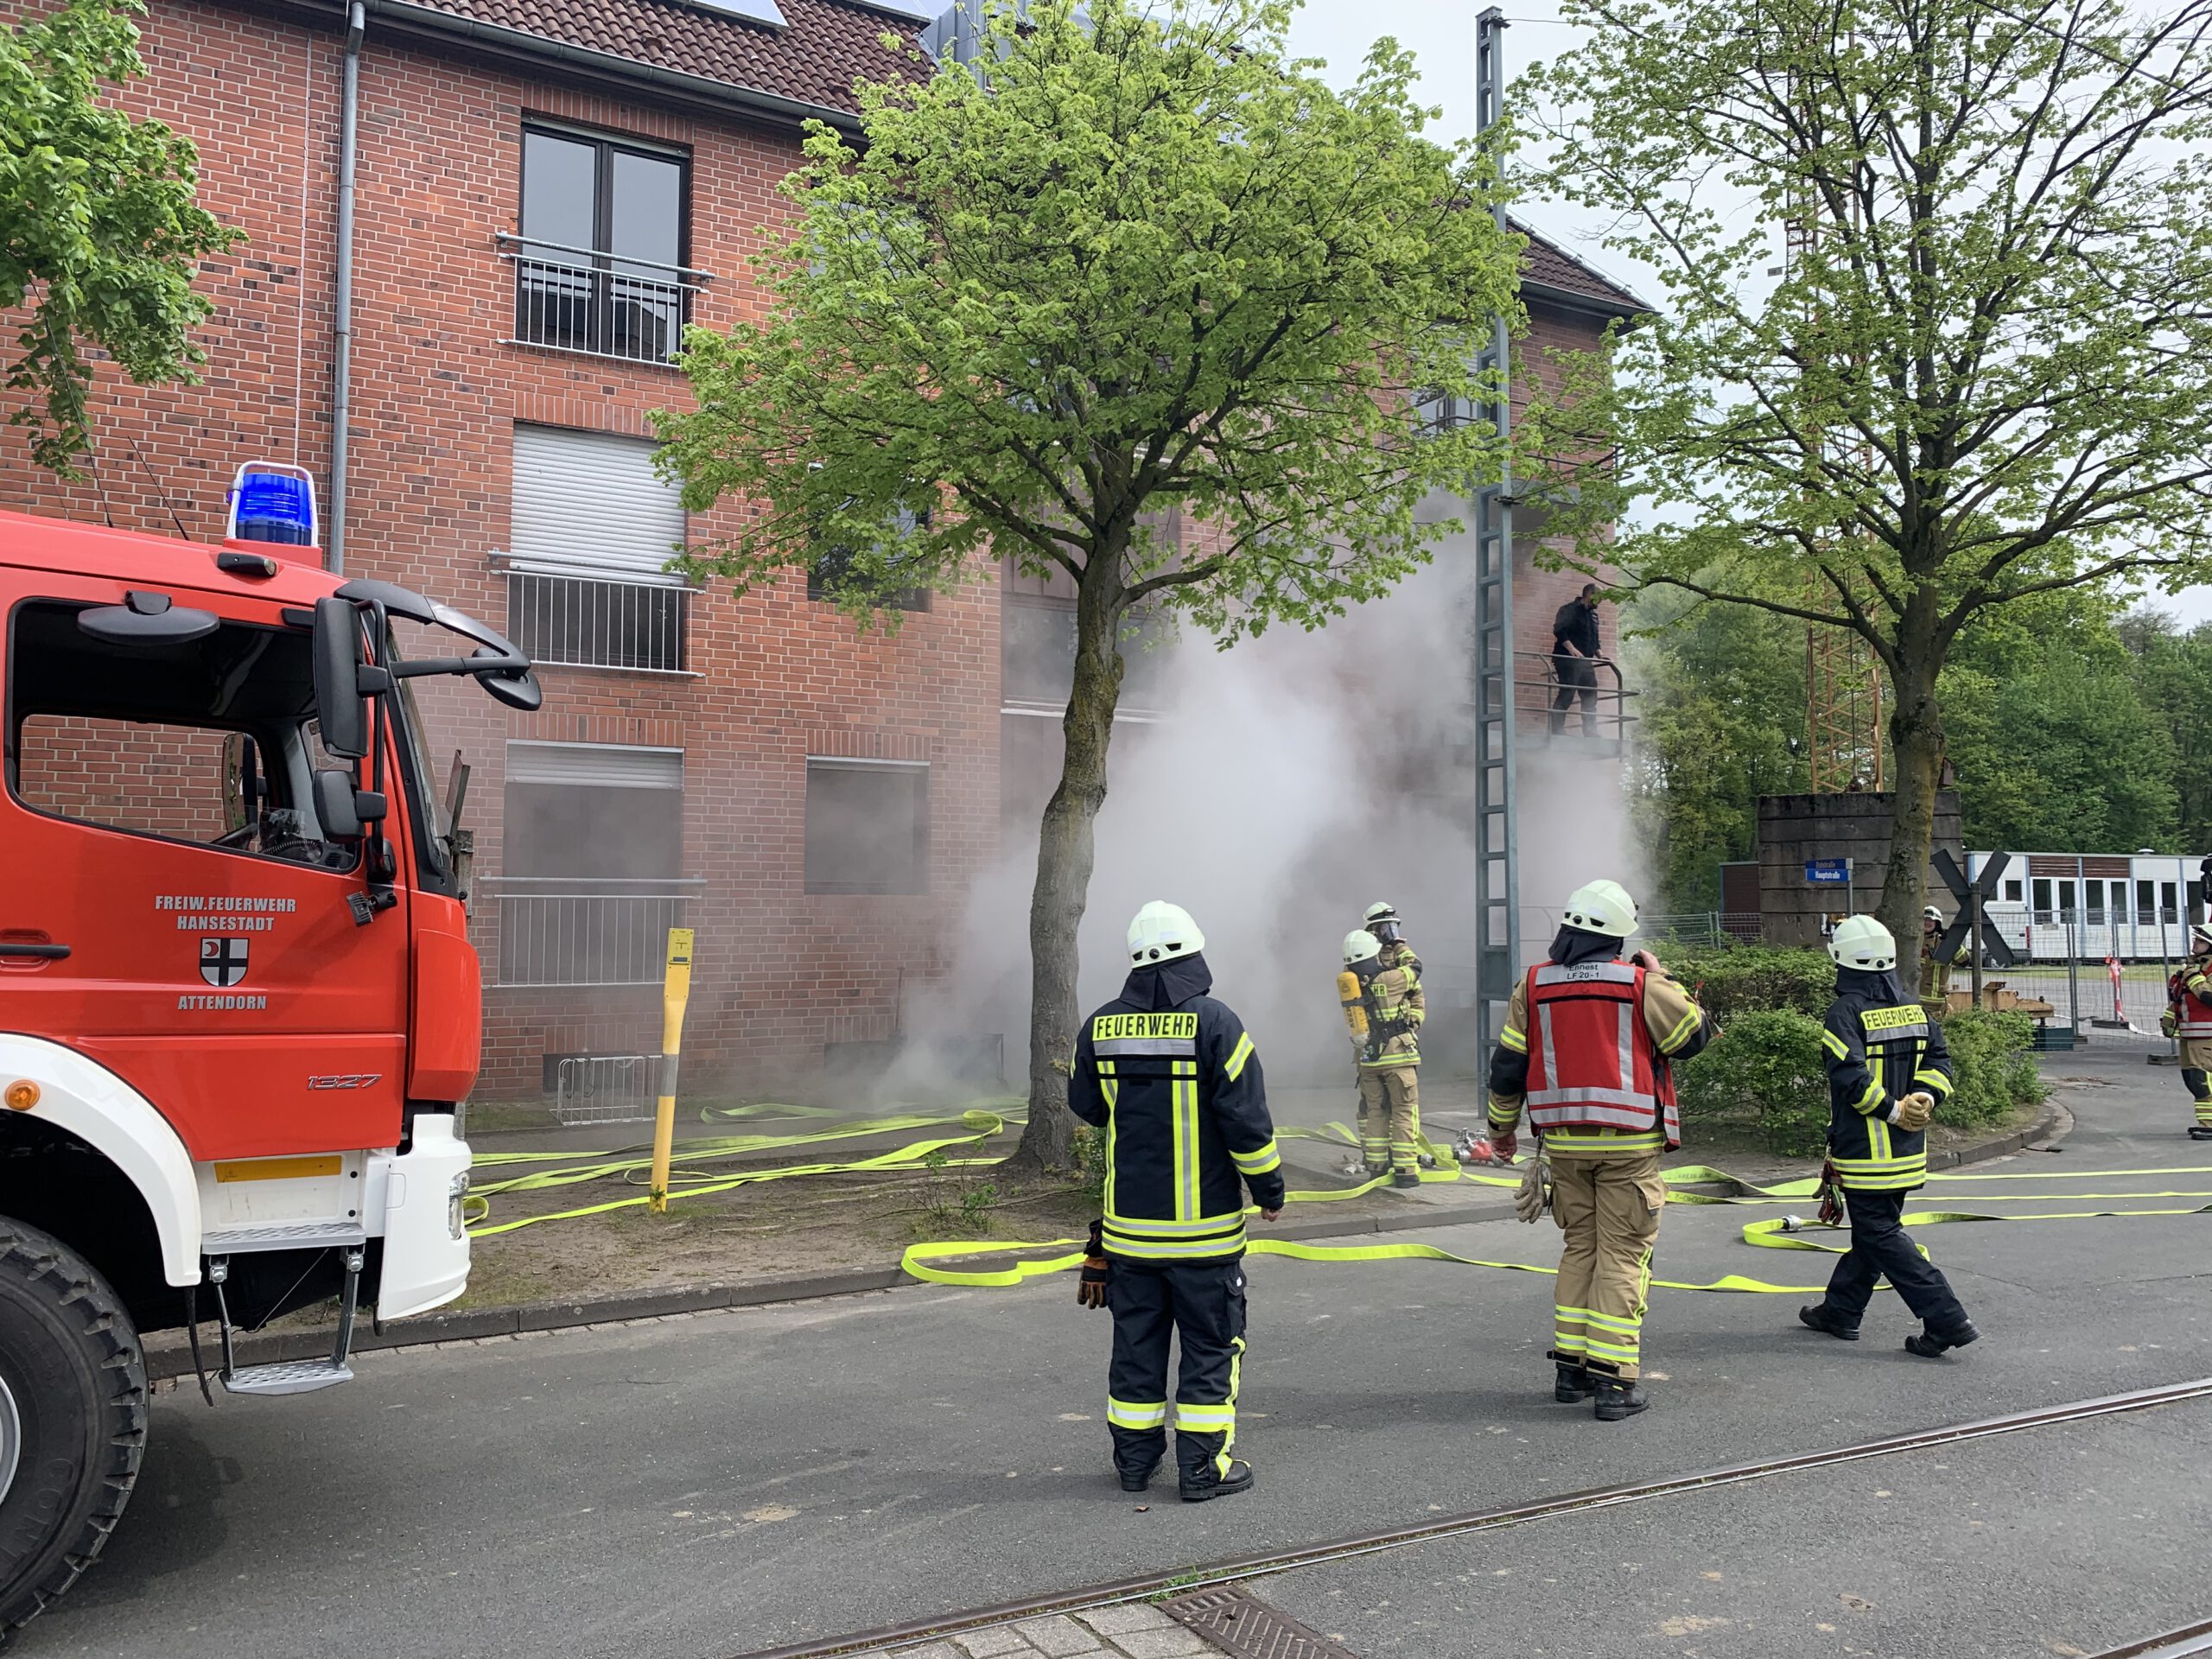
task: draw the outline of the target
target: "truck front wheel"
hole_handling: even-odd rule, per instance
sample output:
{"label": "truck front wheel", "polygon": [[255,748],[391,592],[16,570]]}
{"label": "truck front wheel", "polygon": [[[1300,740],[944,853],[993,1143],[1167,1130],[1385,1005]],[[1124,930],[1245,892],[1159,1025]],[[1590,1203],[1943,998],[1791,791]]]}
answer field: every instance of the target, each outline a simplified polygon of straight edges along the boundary
{"label": "truck front wheel", "polygon": [[0,1633],[22,1624],[63,1592],[96,1556],[124,1510],[139,1471],[147,1433],[148,1398],[143,1355],[132,1322],[108,1284],[81,1255],[46,1233],[0,1216]]}

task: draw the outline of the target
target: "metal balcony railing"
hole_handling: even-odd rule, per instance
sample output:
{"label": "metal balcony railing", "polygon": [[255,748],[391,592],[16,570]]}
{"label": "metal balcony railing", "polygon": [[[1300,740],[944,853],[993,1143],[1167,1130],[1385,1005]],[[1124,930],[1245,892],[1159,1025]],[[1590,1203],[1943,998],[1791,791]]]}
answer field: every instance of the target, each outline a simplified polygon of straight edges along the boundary
{"label": "metal balcony railing", "polygon": [[[1626,742],[1628,727],[1637,718],[1627,712],[1627,699],[1639,694],[1624,688],[1619,665],[1611,658],[1571,659],[1592,669],[1595,686],[1567,687],[1560,676],[1560,659],[1548,652],[1516,651],[1516,700],[1521,726],[1531,731],[1541,730],[1552,738],[1575,737],[1618,747]],[[1556,706],[1563,689],[1572,694],[1566,708]]]}
{"label": "metal balcony railing", "polygon": [[688,611],[693,588],[606,578],[512,571],[508,575],[509,634],[535,663],[544,665],[615,668],[642,672],[688,672]]}
{"label": "metal balcony railing", "polygon": [[499,899],[499,984],[507,988],[637,985],[658,983],[663,976],[668,929],[683,925],[686,905],[704,888],[702,880],[594,880],[508,876],[486,880]]}
{"label": "metal balcony railing", "polygon": [[712,278],[710,273],[501,233],[498,236],[501,256],[515,267],[514,340],[518,343],[641,363],[667,364],[681,347],[683,331],[691,320],[693,299]]}

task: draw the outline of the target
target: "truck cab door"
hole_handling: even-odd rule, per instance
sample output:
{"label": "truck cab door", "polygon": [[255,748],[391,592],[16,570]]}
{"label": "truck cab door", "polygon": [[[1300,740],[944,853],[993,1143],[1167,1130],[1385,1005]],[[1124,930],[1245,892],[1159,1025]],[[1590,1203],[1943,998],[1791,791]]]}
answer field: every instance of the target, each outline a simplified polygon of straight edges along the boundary
{"label": "truck cab door", "polygon": [[[316,812],[314,772],[341,764],[319,751],[309,630],[288,620],[277,601],[167,588],[175,608],[209,613],[215,625],[196,638],[116,642],[86,631],[80,613],[127,603],[124,583],[103,578],[17,569],[0,573],[6,612],[6,798],[0,801],[0,855],[10,873],[0,903],[0,944],[43,944],[44,951],[0,954],[0,1023],[79,1050],[120,1074],[168,1116],[198,1161],[389,1147],[399,1141],[404,1094],[409,928],[405,886],[397,905],[361,921],[362,847],[327,835]],[[397,790],[385,835],[404,834]]]}

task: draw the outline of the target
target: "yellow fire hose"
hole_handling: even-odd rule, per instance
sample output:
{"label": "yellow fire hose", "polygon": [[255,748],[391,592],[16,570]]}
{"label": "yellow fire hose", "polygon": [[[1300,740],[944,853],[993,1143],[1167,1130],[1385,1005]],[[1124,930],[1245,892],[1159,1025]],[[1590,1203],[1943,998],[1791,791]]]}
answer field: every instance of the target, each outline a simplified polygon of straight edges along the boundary
{"label": "yellow fire hose", "polygon": [[[685,1144],[683,1169],[671,1168],[672,1089],[662,1099],[652,1159],[616,1151],[584,1156],[562,1153],[489,1153],[474,1160],[478,1170],[555,1164],[476,1185],[470,1200],[471,1237],[491,1236],[536,1224],[728,1192],[740,1186],[798,1177],[912,1169],[949,1148],[982,1146],[1020,1121],[1026,1103],[1014,1096],[959,1113],[915,1113],[848,1122],[792,1135],[733,1135]],[[1083,1240],[956,1241],[913,1244],[903,1252],[901,1268],[918,1281],[969,1287],[1006,1287],[1080,1266],[1085,1256]],[[1338,1246],[1252,1236],[1247,1252],[1319,1263],[1422,1260],[1547,1275],[1555,1268],[1471,1257],[1415,1241]],[[1811,1176],[1762,1185],[1709,1165],[1683,1165],[1662,1172],[1671,1204],[1758,1205],[1818,1199],[1820,1179]],[[634,1177],[649,1168],[653,1185],[647,1193],[498,1223],[489,1221],[489,1200],[502,1194]],[[724,1173],[696,1166],[791,1147],[958,1125],[956,1133],[933,1135],[868,1157]],[[2012,1215],[1934,1210],[1904,1215],[1908,1228],[1956,1223],[2185,1216],[2212,1213],[2209,1202],[2199,1207],[2057,1211]],[[1929,1185],[2212,1175],[2212,1166],[1930,1174]],[[1741,1230],[1745,1243],[1840,1255],[1847,1247],[1819,1241],[1812,1234],[1848,1232],[1787,1216],[1752,1221]],[[1975,1193],[1980,1203],[2125,1202],[2212,1198],[2212,1192],[2160,1191],[2135,1193],[2072,1192]],[[1462,1183],[1511,1189],[1519,1179],[1496,1166],[1462,1166],[1424,1138],[1422,1145],[1440,1166],[1419,1172],[1424,1183]],[[1813,1294],[1825,1287],[1780,1285],[1730,1274],[1708,1283],[1653,1280],[1656,1287],[1708,1292]],[[765,1103],[703,1109],[702,1121],[833,1117],[830,1109]],[[1388,1174],[1345,1187],[1287,1192],[1286,1205],[1320,1204],[1357,1198],[1389,1185]],[[1357,1147],[1350,1126],[1334,1122],[1317,1128],[1280,1127],[1278,1139],[1313,1139]],[[956,1268],[941,1263],[992,1255],[1021,1256],[1005,1266]],[[939,1166],[982,1167],[1002,1161],[990,1156],[958,1156]],[[672,1007],[671,1054],[681,1020],[681,1004]],[[1700,1186],[1728,1186],[1725,1194],[1690,1191]]]}

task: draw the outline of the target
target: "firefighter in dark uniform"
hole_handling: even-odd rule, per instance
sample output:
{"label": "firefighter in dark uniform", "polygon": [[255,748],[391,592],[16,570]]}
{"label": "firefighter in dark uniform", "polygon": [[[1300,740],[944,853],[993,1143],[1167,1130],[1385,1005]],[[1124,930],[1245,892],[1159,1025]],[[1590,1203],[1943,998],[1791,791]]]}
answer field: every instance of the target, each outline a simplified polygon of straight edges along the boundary
{"label": "firefighter in dark uniform", "polygon": [[2212,1140],[2212,922],[2194,924],[2190,931],[2190,959],[2168,979],[2170,1007],[2161,1020],[2162,1029],[2178,1042],[2182,1079],[2191,1097],[2194,1119],[2188,1130],[2192,1139]]}
{"label": "firefighter in dark uniform", "polygon": [[1165,1455],[1171,1408],[1166,1388],[1171,1337],[1179,1340],[1180,1360],[1173,1407],[1181,1498],[1193,1503],[1249,1489],[1251,1467],[1231,1454],[1245,1326],[1245,1187],[1268,1221],[1280,1215],[1285,1190],[1258,1058],[1237,1014],[1207,995],[1212,982],[1198,925],[1180,906],[1155,900],[1140,910],[1128,931],[1131,970],[1120,996],[1086,1020],[1077,1036],[1070,1086],[1070,1109],[1109,1137],[1103,1218],[1094,1224],[1080,1300],[1110,1308],[1115,1320],[1107,1414],[1122,1490],[1142,1491]]}
{"label": "firefighter in dark uniform", "polygon": [[1908,1001],[1897,976],[1895,938],[1874,918],[1858,914],[1836,925],[1827,949],[1838,966],[1837,995],[1827,1014],[1821,1044],[1831,1090],[1830,1179],[1841,1189],[1851,1231],[1851,1247],[1835,1268],[1823,1302],[1800,1309],[1802,1323],[1837,1338],[1854,1341],[1878,1280],[1885,1277],[1924,1329],[1904,1341],[1908,1352],[1931,1358],[1977,1340],[1978,1333],[1942,1271],[1925,1258],[1900,1224],[1906,1197],[1927,1179],[1926,1129],[1936,1102],[1951,1092],[1954,1071],[1941,1028],[1917,1001]]}

